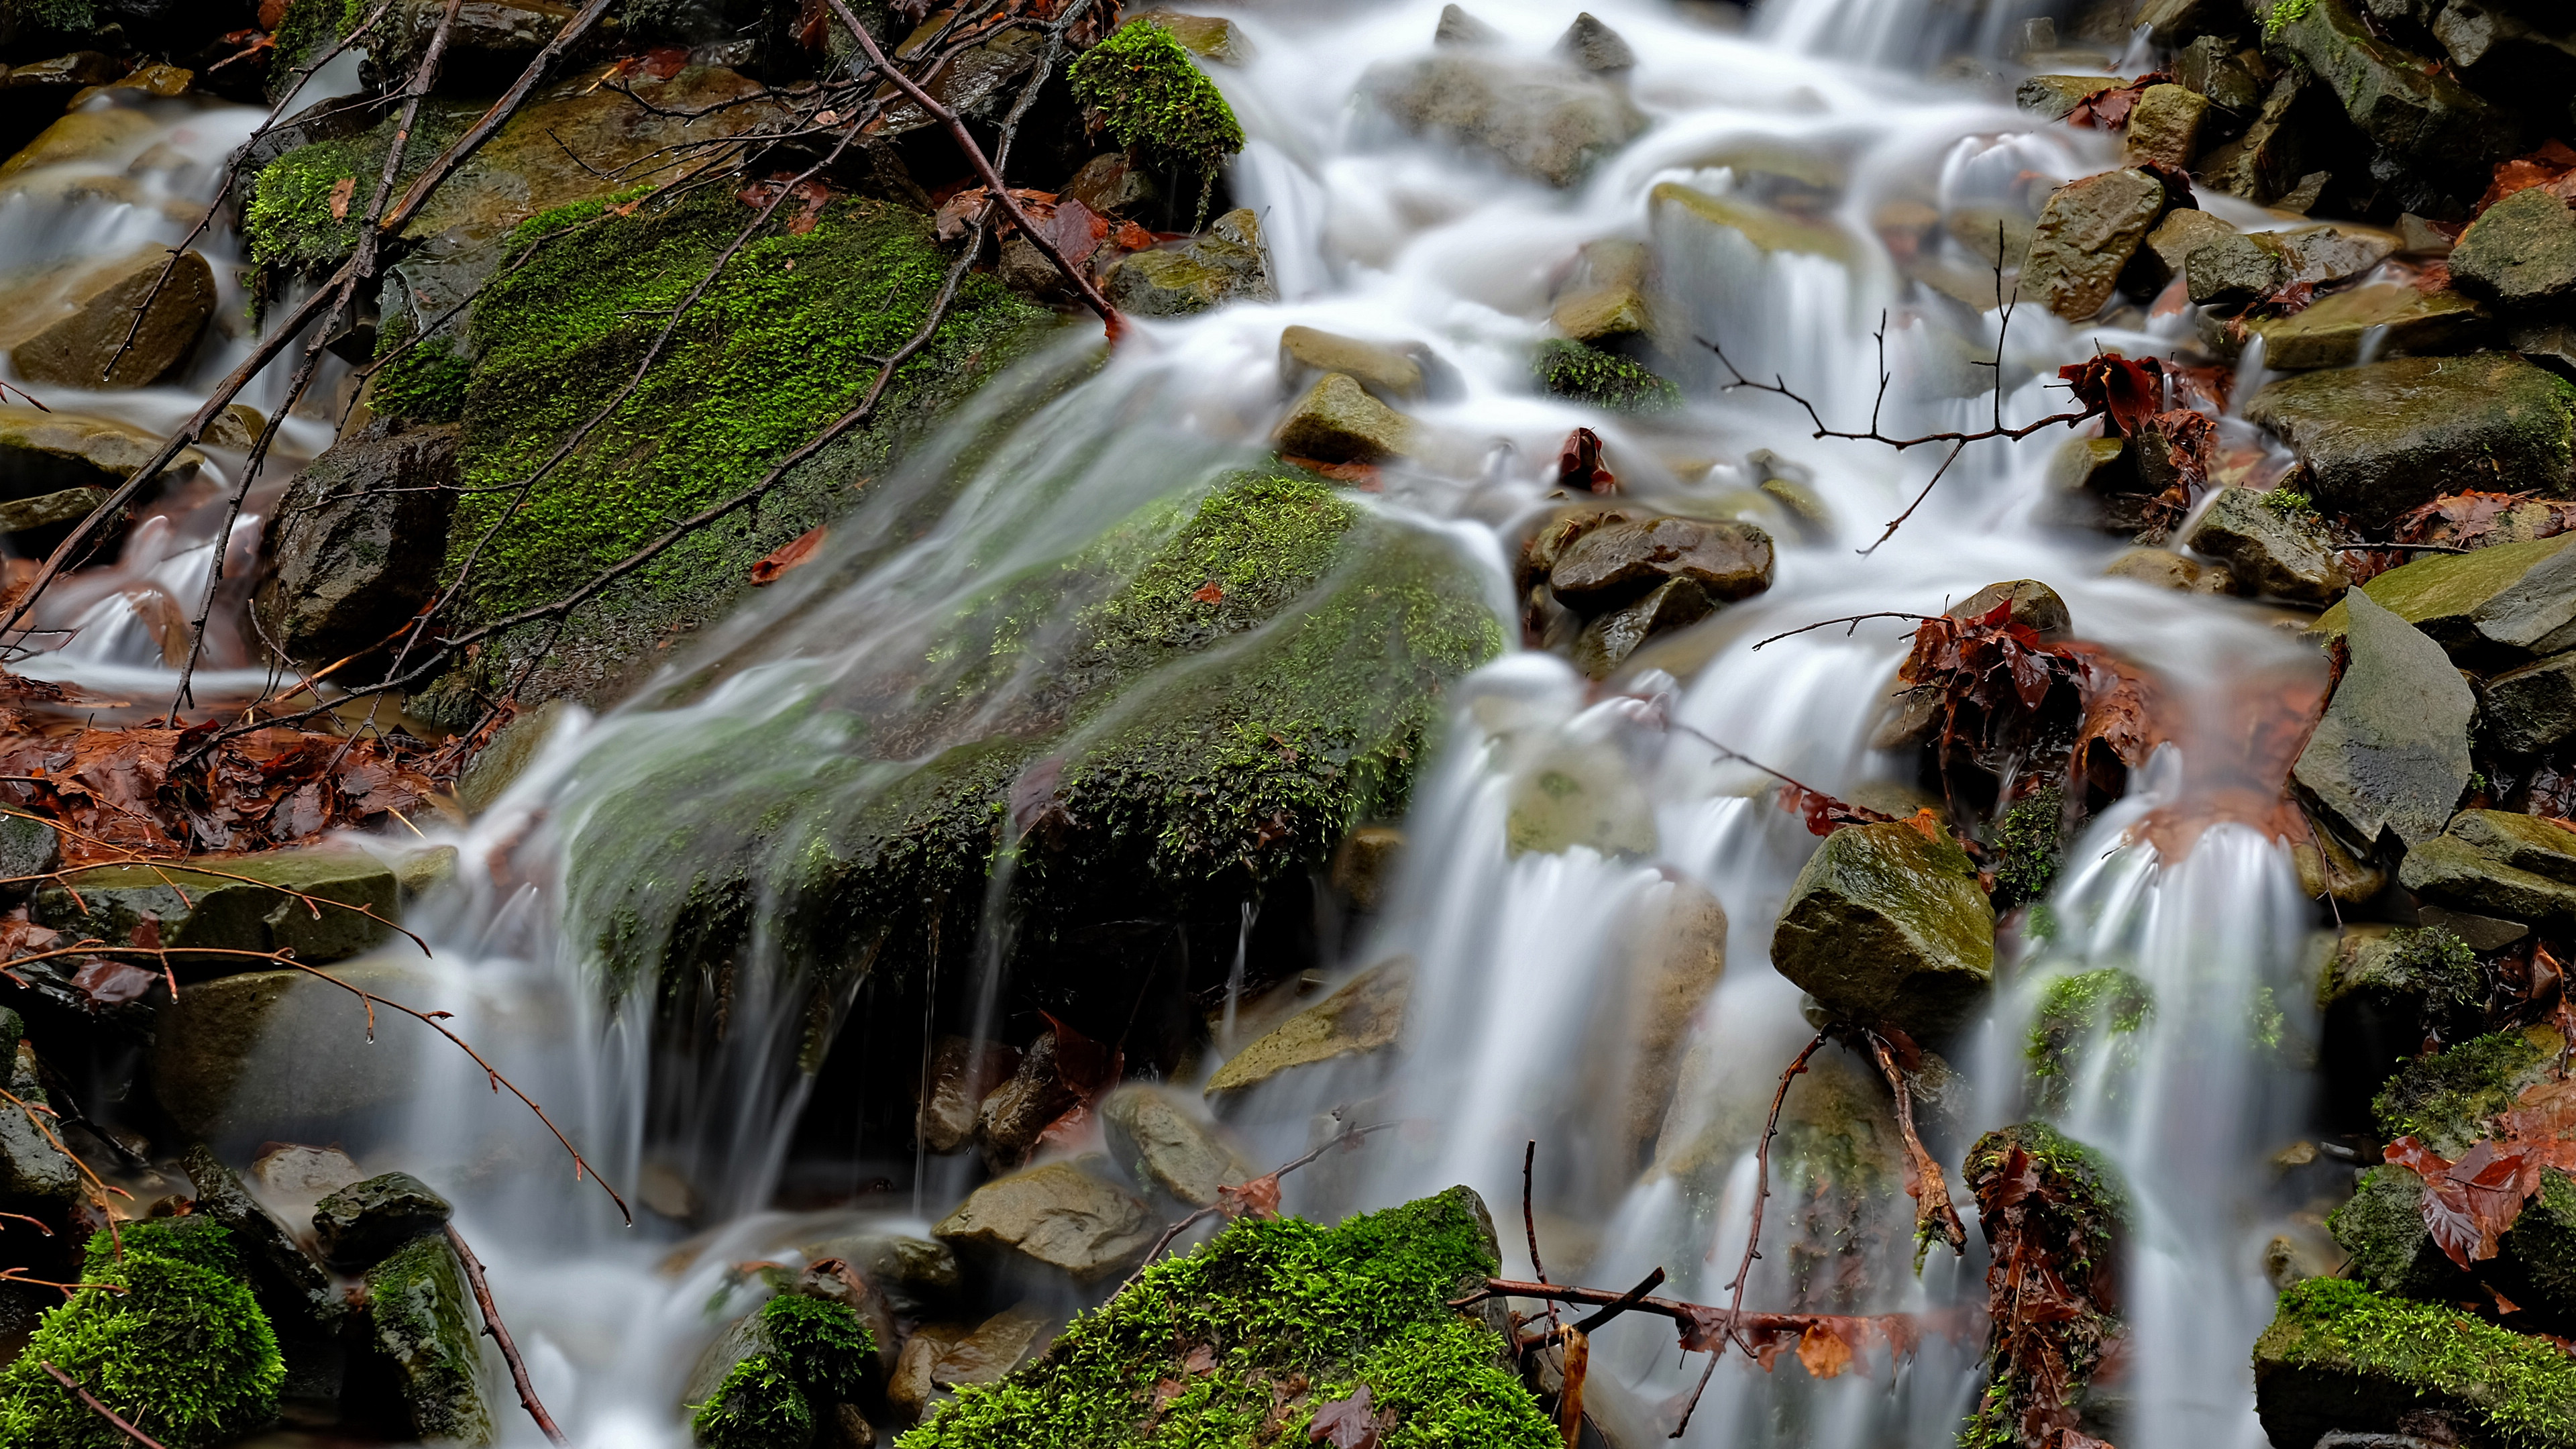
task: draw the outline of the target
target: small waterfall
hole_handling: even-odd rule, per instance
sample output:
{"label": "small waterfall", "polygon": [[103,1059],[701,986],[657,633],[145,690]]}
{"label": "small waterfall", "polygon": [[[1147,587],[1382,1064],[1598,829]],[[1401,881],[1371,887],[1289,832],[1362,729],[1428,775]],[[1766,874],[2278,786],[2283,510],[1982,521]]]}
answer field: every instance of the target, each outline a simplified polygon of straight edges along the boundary
{"label": "small waterfall", "polygon": [[[585,1446],[683,1445],[674,1399],[744,1261],[798,1259],[850,1232],[925,1232],[982,1173],[973,1156],[915,1153],[915,1102],[825,1074],[829,1058],[1035,1035],[1014,1004],[1036,956],[1013,933],[1025,873],[1008,850],[984,896],[810,930],[799,871],[857,821],[1047,698],[1037,669],[978,676],[945,647],[1026,580],[1073,574],[1107,542],[1163,538],[1223,470],[1259,459],[1281,410],[1277,338],[1287,324],[1428,343],[1456,385],[1417,414],[1466,465],[1354,498],[1372,520],[1438,537],[1480,574],[1507,632],[1516,628],[1507,552],[1555,487],[1555,450],[1574,427],[1597,429],[1638,497],[1765,518],[1782,543],[1777,582],[1613,695],[1548,654],[1512,648],[1452,692],[1443,742],[1403,824],[1410,844],[1373,927],[1315,968],[1337,974],[1409,958],[1412,1025],[1401,1062],[1364,1058],[1252,1093],[1239,1120],[1266,1162],[1307,1149],[1335,1109],[1405,1127],[1289,1181],[1289,1208],[1327,1215],[1469,1183],[1507,1220],[1535,1139],[1534,1210],[1556,1275],[1621,1286],[1663,1266],[1680,1296],[1722,1300],[1753,1209],[1753,1154],[1776,1075],[1809,1035],[1797,990],[1766,967],[1771,927],[1816,839],[1776,803],[1777,780],[1722,756],[1708,739],[1837,796],[1910,784],[1871,739],[1904,644],[1894,620],[1756,642],[1818,621],[1890,609],[1933,614],[1994,580],[2041,578],[2066,596],[2078,632],[2148,669],[2194,722],[2082,836],[2055,891],[2008,932],[1998,1005],[1955,1049],[1949,1162],[1978,1130],[2041,1115],[2112,1157],[2134,1195],[2126,1449],[2253,1449],[2246,1348],[2266,1317],[2264,1160],[2302,1120],[2306,900],[2243,793],[2278,780],[2242,757],[2243,710],[2320,683],[2310,652],[2230,606],[2098,577],[2112,546],[2043,522],[2052,433],[1968,450],[1905,529],[1863,558],[1940,459],[1825,438],[1795,403],[1727,384],[1713,341],[1747,380],[1794,385],[1838,428],[1876,418],[1893,434],[2046,416],[2056,367],[2102,344],[2170,345],[2173,332],[2078,330],[2024,307],[2010,326],[1965,304],[1906,302],[1881,211],[1895,201],[1955,211],[2107,165],[2107,147],[1919,78],[1952,49],[1993,53],[2016,7],[1927,0],[1769,0],[1745,34],[1642,0],[1597,6],[1641,57],[1627,90],[1652,128],[1578,187],[1558,193],[1389,131],[1357,94],[1367,66],[1425,53],[1440,4],[1415,0],[1324,15],[1245,8],[1254,60],[1217,76],[1252,136],[1232,184],[1263,215],[1281,302],[1137,324],[1114,356],[1073,335],[988,388],[868,496],[861,517],[611,713],[563,712],[537,761],[472,825],[431,831],[460,864],[413,920],[436,950],[407,986],[512,1072],[648,1219],[630,1233],[604,1199],[569,1184],[552,1139],[467,1063],[430,1051],[376,1145],[456,1198],[549,1406]],[[224,450],[129,535],[119,562],[53,594],[45,622],[74,641],[22,667],[156,702],[175,681],[154,610],[195,610],[217,547],[243,580],[272,491],[329,441],[336,409],[290,418],[268,477],[227,539],[216,502],[244,460]],[[1911,1366],[1834,1384],[1722,1365],[1688,1443],[1811,1449],[1948,1445],[1975,1397],[1978,1344],[1929,1338]],[[254,111],[170,106],[132,150],[0,200],[0,261],[177,241]],[[1527,370],[1551,288],[1587,241],[1647,241],[1681,410],[1620,418],[1532,393]],[[1982,1248],[1913,1271],[1905,1224],[1801,1222],[1779,1177],[1749,1302],[1876,1312],[1978,1302]],[[1660,1324],[1631,1318],[1602,1334],[1600,1413],[1643,1425],[1698,1376]],[[1219,1054],[1252,1022],[1257,955],[1299,912],[1246,896],[1232,933],[1150,950],[1231,954],[1218,1014]],[[2054,982],[2109,972],[2147,1004],[2116,1030],[2085,1019],[2041,1088],[2030,1058]],[[1725,971],[1684,1000],[1663,993],[1646,927],[1704,899],[1723,910]],[[1867,1063],[1829,1053],[1799,1090],[1796,1130],[1886,1152],[1891,1130],[1843,1110],[1877,1088]],[[170,386],[48,399],[166,430],[247,342],[229,334]],[[1517,54],[1543,55],[1573,7],[1501,0],[1475,7]],[[258,688],[257,652],[217,633],[200,693]],[[80,198],[158,144],[186,156],[110,207]],[[1813,518],[1758,492],[1757,456],[1812,482]],[[831,1210],[782,1207],[806,1158],[837,1174]],[[895,931],[931,964],[918,990],[871,969]],[[1056,629],[1117,580],[1084,575],[1032,629]],[[230,237],[201,241],[228,279]],[[829,1108],[829,1142],[799,1138]]]}

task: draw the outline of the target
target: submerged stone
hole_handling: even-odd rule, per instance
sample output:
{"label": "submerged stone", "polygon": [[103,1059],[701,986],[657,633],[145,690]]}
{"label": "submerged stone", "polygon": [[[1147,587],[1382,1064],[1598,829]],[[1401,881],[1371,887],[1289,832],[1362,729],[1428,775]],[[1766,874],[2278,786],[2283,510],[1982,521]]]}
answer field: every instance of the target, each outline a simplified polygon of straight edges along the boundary
{"label": "submerged stone", "polygon": [[1347,374],[1374,394],[1397,401],[1416,400],[1424,394],[1424,369],[1416,355],[1397,348],[1299,325],[1283,329],[1280,339],[1281,376],[1292,386],[1300,386],[1316,374]]}
{"label": "submerged stone", "polygon": [[1099,1102],[1098,1111],[1113,1161],[1136,1183],[1196,1208],[1216,1203],[1218,1186],[1242,1184],[1255,1174],[1222,1132],[1170,1089],[1149,1083],[1126,1083],[1114,1089]]}
{"label": "submerged stone", "polygon": [[994,1383],[964,1386],[904,1440],[910,1449],[977,1449],[1006,1444],[1144,1443],[1154,1434],[1156,1396],[1139,1388],[1168,1380],[1192,1394],[1194,1442],[1224,1449],[1325,1438],[1314,1421],[1326,1395],[1293,1403],[1278,1396],[1292,1374],[1315,1386],[1369,1385],[1372,1411],[1410,1440],[1496,1449],[1547,1449],[1563,1441],[1508,1363],[1508,1343],[1487,1319],[1446,1306],[1500,1268],[1490,1215],[1473,1192],[1461,1187],[1393,1209],[1354,1216],[1333,1228],[1297,1219],[1241,1219],[1196,1252],[1156,1263],[1108,1303],[1077,1318],[1044,1356]]}
{"label": "submerged stone", "polygon": [[1301,1012],[1235,1053],[1209,1080],[1204,1095],[1219,1102],[1301,1067],[1383,1051],[1401,1041],[1413,985],[1414,963],[1410,956],[1397,956],[1369,968],[1316,1005]]}
{"label": "submerged stone", "polygon": [[1515,170],[1558,187],[1574,186],[1602,158],[1623,146],[1646,127],[1646,118],[1620,92],[1590,72],[1567,65],[1516,61],[1479,53],[1443,53],[1412,62],[1374,67],[1361,86],[1395,122],[1414,133],[1439,135]]}
{"label": "submerged stone", "polygon": [[2385,527],[2401,513],[2442,493],[2473,489],[2564,496],[2576,477],[2576,385],[2506,353],[2464,357],[2404,358],[2348,369],[2303,374],[2267,384],[2245,404],[2245,417],[2280,434],[2297,454],[2319,506],[2350,513],[2365,527]]}
{"label": "submerged stone", "polygon": [[[2312,305],[2288,316],[2259,318],[2244,324],[2243,333],[2264,343],[2264,366],[2285,371],[2350,366],[2368,352],[2377,357],[2446,355],[2470,351],[2494,333],[2494,322],[2473,300],[2449,289],[2427,292],[2407,283],[2388,282],[2359,286],[2325,296]],[[2214,342],[2213,353],[2233,357],[2238,350],[2235,335],[2225,324],[2203,314],[2204,341]]]}
{"label": "submerged stone", "polygon": [[1652,637],[1697,623],[1715,610],[1717,603],[1706,586],[1689,577],[1672,577],[1653,587],[1646,595],[1593,617],[1579,634],[1571,651],[1573,664],[1588,678],[1601,681],[1614,673]]}
{"label": "submerged stone", "polygon": [[[16,498],[29,498],[74,487],[115,488],[159,451],[161,438],[112,420],[0,403],[0,492]],[[161,475],[165,482],[185,481],[204,461],[204,455],[192,448],[182,450]]]}
{"label": "submerged stone", "polygon": [[2375,842],[2388,830],[2412,846],[2441,834],[2472,773],[2468,728],[2475,711],[2475,697],[2436,643],[2359,590],[2346,594],[2350,662],[2310,740],[2293,768],[2293,780],[2363,842]]}
{"label": "submerged stone", "polygon": [[1811,221],[1734,196],[1719,196],[1672,181],[1656,185],[1649,194],[1650,208],[1659,215],[1676,210],[1717,228],[1762,253],[1802,253],[1848,263],[1855,253],[1853,238],[1835,226]]}
{"label": "submerged stone", "polygon": [[1888,1021],[1921,1038],[1938,1038],[1965,1021],[1991,989],[1994,966],[1994,913],[1967,856],[1946,834],[1930,838],[1907,821],[1839,828],[1826,837],[1794,883],[1771,940],[1771,960],[1780,973],[1815,997],[1836,1019],[1861,1024]]}
{"label": "submerged stone", "polygon": [[957,1248],[1011,1256],[1070,1275],[1078,1281],[1094,1281],[1130,1264],[1158,1234],[1159,1225],[1148,1206],[1127,1190],[1090,1173],[1075,1163],[1059,1162],[1023,1170],[981,1186],[933,1229],[934,1235]]}

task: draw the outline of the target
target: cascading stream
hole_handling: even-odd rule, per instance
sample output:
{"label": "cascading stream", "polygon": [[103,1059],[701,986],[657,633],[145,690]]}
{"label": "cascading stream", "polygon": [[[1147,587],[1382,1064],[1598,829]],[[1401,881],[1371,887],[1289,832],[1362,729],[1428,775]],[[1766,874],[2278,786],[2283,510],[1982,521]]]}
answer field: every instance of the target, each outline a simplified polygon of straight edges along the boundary
{"label": "cascading stream", "polygon": [[[2229,782],[2223,727],[2245,699],[2299,674],[2309,653],[2240,608],[2097,577],[2110,546],[2041,523],[2042,477],[2060,434],[1972,448],[1893,540],[1858,554],[1930,478],[1936,457],[1814,439],[1783,399],[1726,391],[1713,353],[1682,347],[1683,411],[1639,422],[1530,394],[1525,363],[1555,276],[1584,241],[1650,241],[1668,311],[1753,378],[1785,378],[1839,427],[1871,416],[1885,319],[1889,432],[1979,426],[1994,405],[1960,355],[1992,356],[1995,316],[1946,325],[1893,302],[1902,284],[1872,237],[1875,206],[1930,179],[1944,201],[2100,170],[2110,145],[1908,77],[1941,50],[2002,42],[1929,0],[1775,0],[1739,35],[1642,3],[1599,7],[1639,56],[1628,89],[1653,126],[1576,191],[1557,193],[1403,137],[1350,98],[1367,63],[1422,53],[1440,9],[1426,0],[1326,14],[1247,8],[1254,60],[1218,77],[1251,136],[1234,187],[1263,218],[1282,302],[1150,322],[1099,369],[1071,338],[974,402],[858,515],[928,521],[904,543],[836,527],[827,552],[711,631],[686,666],[610,715],[563,714],[540,758],[455,843],[463,867],[414,920],[437,950],[404,991],[443,1008],[664,1225],[633,1231],[565,1175],[549,1140],[465,1064],[387,1032],[418,1080],[383,1152],[454,1195],[548,1405],[584,1446],[683,1444],[675,1393],[711,1333],[729,1269],[866,1225],[922,1232],[972,1181],[965,1159],[931,1159],[903,1215],[773,1210],[818,1045],[847,1030],[910,1038],[921,1020],[872,1021],[862,980],[832,986],[819,1012],[765,923],[792,903],[760,896],[724,1025],[684,1064],[656,1058],[650,1019],[659,982],[617,978],[600,957],[634,801],[713,830],[747,799],[825,816],[904,787],[934,748],[989,720],[925,720],[906,759],[852,766],[853,725],[994,580],[1056,565],[1230,461],[1256,456],[1281,409],[1274,349],[1282,325],[1428,341],[1458,386],[1418,412],[1450,456],[1363,502],[1373,514],[1442,537],[1481,570],[1514,637],[1508,542],[1553,488],[1556,446],[1576,426],[1600,430],[1628,486],[1659,501],[1710,500],[1761,481],[1729,462],[1686,484],[1691,462],[1767,448],[1811,473],[1829,523],[1772,515],[1783,545],[1776,586],[1693,635],[1695,659],[1604,696],[1552,655],[1514,649],[1463,684],[1406,826],[1411,846],[1372,932],[1333,968],[1413,958],[1412,1030],[1403,1066],[1348,1065],[1255,1095],[1240,1115],[1264,1162],[1307,1148],[1331,1107],[1408,1126],[1289,1183],[1289,1209],[1333,1214],[1469,1183],[1499,1210],[1517,1201],[1523,1142],[1539,1140],[1540,1226],[1555,1276],[1619,1287],[1662,1265],[1679,1296],[1721,1302],[1751,1213],[1751,1151],[1775,1074],[1807,1036],[1797,990],[1764,968],[1772,923],[1815,839],[1771,801],[1776,782],[1708,749],[1702,735],[1839,796],[1899,771],[1870,741],[1905,626],[1885,620],[1749,647],[1766,635],[1854,612],[1938,610],[1996,579],[2042,578],[2065,595],[2079,633],[2147,666],[2211,729],[2166,751],[2089,830],[1958,1062],[1965,1133],[2044,1112],[2118,1163],[2135,1198],[2126,1449],[2256,1445],[2246,1350],[2265,1316],[2262,1161],[2299,1122],[2303,902],[2284,849],[2213,803]],[[1896,1378],[1823,1384],[1724,1364],[1689,1433],[1693,1445],[1947,1445],[1974,1401],[1977,1344],[1933,1341]],[[122,565],[50,604],[74,642],[27,667],[110,690],[168,686],[138,599],[166,596],[193,613],[232,456],[218,453],[185,503],[131,535]],[[1671,1034],[1672,1114],[1631,1123],[1617,1048],[1639,991],[1633,924],[1689,887],[1714,895],[1729,921],[1726,975]],[[1761,146],[1828,160],[1847,179],[1828,219],[1856,242],[1847,258],[1761,249],[1651,197],[1667,181],[1723,196],[1751,184],[1740,158]],[[2048,981],[2122,971],[2153,1007],[2072,1047],[2055,1097],[2037,1103],[2028,1040]],[[1634,814],[1620,849],[1517,850],[1514,800],[1548,770],[1571,771]],[[2023,308],[1998,366],[2008,423],[2060,405],[2039,380],[2096,347],[2168,346],[2179,332],[2080,332]],[[1620,1384],[1595,1401],[1639,1424],[1698,1375],[1657,1322],[1630,1318],[1595,1351]],[[1982,1250],[1910,1274],[1902,1229],[1870,1259],[1859,1312],[1976,1302]],[[1799,1223],[1778,1195],[1748,1305],[1788,1302]],[[155,197],[192,195],[253,113],[190,113],[192,164]],[[1009,951],[995,934],[937,992],[988,1022]],[[1541,0],[1492,0],[1478,14],[1535,56],[1570,17]],[[19,197],[0,206],[60,208],[45,225],[0,223],[11,245],[58,256],[86,209]],[[146,428],[175,422],[188,388],[98,396]],[[147,206],[114,223],[117,245],[177,235]],[[232,649],[198,689],[259,684]],[[298,417],[286,443],[309,457],[330,424]],[[1018,679],[981,707],[1005,715],[1044,682]],[[691,773],[710,755],[742,762],[734,775]],[[674,1252],[672,1218],[710,1225]],[[999,932],[1007,879],[983,918]]]}

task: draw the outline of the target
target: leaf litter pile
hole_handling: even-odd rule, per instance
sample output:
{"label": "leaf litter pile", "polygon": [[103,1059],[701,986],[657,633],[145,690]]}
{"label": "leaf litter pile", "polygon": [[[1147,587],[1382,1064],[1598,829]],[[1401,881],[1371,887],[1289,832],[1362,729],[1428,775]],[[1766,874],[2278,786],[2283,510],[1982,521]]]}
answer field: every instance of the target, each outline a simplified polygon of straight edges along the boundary
{"label": "leaf litter pile", "polygon": [[179,730],[156,718],[130,728],[99,728],[77,712],[90,703],[59,687],[15,676],[0,676],[0,810],[57,822],[66,866],[137,857],[171,857],[206,852],[246,852],[308,841],[336,829],[375,827],[410,818],[441,796],[454,756],[398,731],[357,738],[280,726],[219,739],[227,720],[212,720]]}

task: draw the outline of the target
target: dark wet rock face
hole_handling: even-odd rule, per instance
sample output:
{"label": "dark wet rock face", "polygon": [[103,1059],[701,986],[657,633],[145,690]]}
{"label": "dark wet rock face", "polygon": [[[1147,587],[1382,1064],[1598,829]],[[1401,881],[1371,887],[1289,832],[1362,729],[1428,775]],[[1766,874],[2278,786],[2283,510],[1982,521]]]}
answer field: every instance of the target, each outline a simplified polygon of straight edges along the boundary
{"label": "dark wet rock face", "polygon": [[2271,383],[2246,402],[2246,417],[2279,433],[2297,453],[2319,506],[2350,513],[2366,526],[2380,527],[2438,494],[2466,488],[2563,496],[2576,480],[2576,385],[2508,354],[2482,354],[2468,357],[2399,359],[2351,369],[2305,374]]}
{"label": "dark wet rock face", "polygon": [[445,556],[448,524],[454,513],[458,428],[444,425],[393,433],[373,432],[341,441],[305,468],[280,502],[277,522],[263,538],[263,570],[252,602],[264,630],[291,657],[317,666],[383,646],[436,592]]}
{"label": "dark wet rock face", "polygon": [[2363,842],[2377,841],[2384,830],[2413,845],[2441,834],[2473,770],[2468,733],[2475,710],[2474,696],[2438,644],[2359,590],[2348,593],[2350,664],[2313,736],[2294,767],[2293,780]]}

